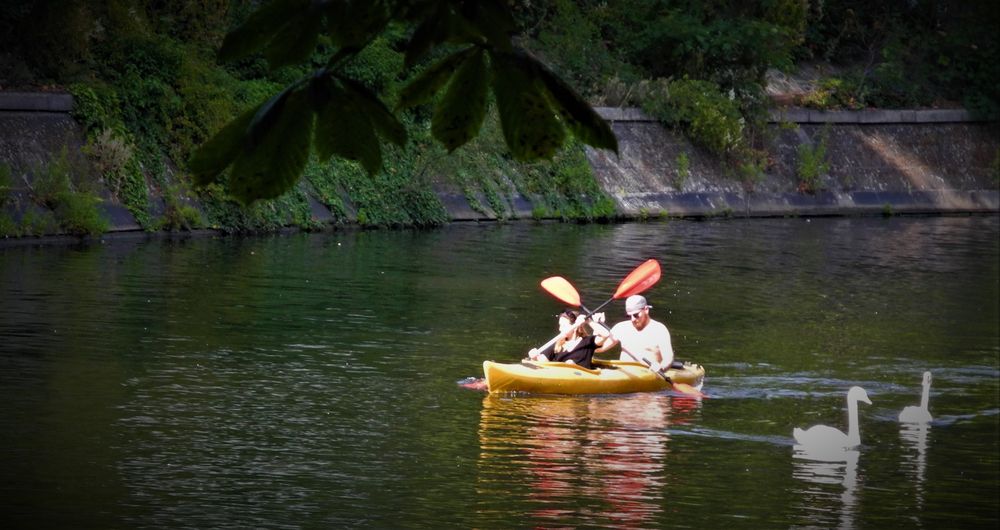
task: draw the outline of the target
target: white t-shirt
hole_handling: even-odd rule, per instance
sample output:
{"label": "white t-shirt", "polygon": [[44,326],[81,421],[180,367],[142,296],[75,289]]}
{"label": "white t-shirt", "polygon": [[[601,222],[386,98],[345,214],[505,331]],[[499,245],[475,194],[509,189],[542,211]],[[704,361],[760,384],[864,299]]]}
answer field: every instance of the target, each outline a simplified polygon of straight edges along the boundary
{"label": "white t-shirt", "polygon": [[[620,342],[623,350],[627,350],[637,357],[644,358],[650,363],[656,360],[656,352],[659,351],[662,358],[662,366],[668,366],[673,360],[673,353],[670,335],[665,325],[657,321],[650,319],[646,326],[640,331],[635,328],[631,321],[618,322],[610,331],[613,338]],[[622,350],[620,360],[630,361],[635,360]]]}

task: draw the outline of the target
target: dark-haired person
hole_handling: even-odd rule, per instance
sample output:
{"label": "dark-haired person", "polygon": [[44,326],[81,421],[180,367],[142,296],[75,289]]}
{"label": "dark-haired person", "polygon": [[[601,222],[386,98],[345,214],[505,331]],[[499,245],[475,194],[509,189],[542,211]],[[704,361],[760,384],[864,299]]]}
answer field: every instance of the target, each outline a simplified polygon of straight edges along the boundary
{"label": "dark-haired person", "polygon": [[[602,326],[596,326],[600,331],[596,334],[588,333],[585,316],[572,309],[567,309],[558,316],[558,324],[561,335],[552,347],[540,351],[536,348],[532,348],[527,355],[529,359],[539,361],[563,362],[572,363],[588,369],[593,369],[592,360],[595,350],[605,342],[607,330]],[[598,321],[603,320],[603,314],[594,315]]]}

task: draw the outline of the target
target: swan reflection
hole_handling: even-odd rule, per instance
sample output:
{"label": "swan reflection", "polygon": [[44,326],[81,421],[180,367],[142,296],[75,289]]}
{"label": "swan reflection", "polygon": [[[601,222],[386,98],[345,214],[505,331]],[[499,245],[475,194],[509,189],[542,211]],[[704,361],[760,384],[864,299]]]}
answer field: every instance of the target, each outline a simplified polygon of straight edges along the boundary
{"label": "swan reflection", "polygon": [[911,477],[915,488],[915,494],[916,506],[918,510],[923,509],[925,483],[926,457],[930,424],[926,423],[900,423],[900,436],[905,446],[911,450],[910,457],[905,460],[906,470]]}
{"label": "swan reflection", "polygon": [[[824,521],[817,526],[835,526],[842,529],[855,527],[855,520],[858,504],[858,478],[857,469],[860,452],[856,450],[846,449],[832,450],[795,444],[793,454],[794,464],[793,477],[810,484],[802,492],[801,498],[808,504],[804,508],[804,512],[837,514],[838,521]],[[821,522],[813,520],[813,524]]]}

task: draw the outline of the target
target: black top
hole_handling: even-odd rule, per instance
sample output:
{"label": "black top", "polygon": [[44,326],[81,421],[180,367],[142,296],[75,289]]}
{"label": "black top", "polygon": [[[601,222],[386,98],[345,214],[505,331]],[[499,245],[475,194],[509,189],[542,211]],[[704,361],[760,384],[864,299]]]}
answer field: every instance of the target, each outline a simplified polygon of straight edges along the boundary
{"label": "black top", "polygon": [[578,365],[588,369],[593,369],[592,363],[592,359],[597,346],[595,341],[596,337],[592,335],[583,338],[576,346],[573,350],[558,352],[554,352],[555,345],[538,353],[544,354],[550,361],[557,362],[564,362],[571,360]]}

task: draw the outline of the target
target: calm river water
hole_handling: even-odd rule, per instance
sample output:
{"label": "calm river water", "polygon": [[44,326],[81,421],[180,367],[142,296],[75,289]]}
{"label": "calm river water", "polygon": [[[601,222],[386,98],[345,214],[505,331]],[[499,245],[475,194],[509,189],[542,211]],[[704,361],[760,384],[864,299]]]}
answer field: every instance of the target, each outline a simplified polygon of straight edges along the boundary
{"label": "calm river water", "polygon": [[[1000,510],[1000,221],[995,217],[799,219],[599,225],[457,225],[431,231],[352,232],[248,238],[105,242],[91,246],[0,247],[0,527],[84,528],[321,528],[730,527],[753,528],[997,528]],[[662,262],[664,278],[647,293],[655,317],[669,325],[679,358],[701,362],[708,373],[701,402],[671,392],[613,396],[490,396],[458,386],[465,377],[480,376],[483,359],[515,361],[554,333],[558,306],[537,284],[556,273],[572,280],[591,307],[605,300],[631,269],[650,256]],[[861,448],[834,462],[813,461],[793,449],[792,429],[821,423],[846,430],[846,392],[853,384],[864,387],[873,402],[860,408]],[[896,419],[903,407],[920,403],[922,372],[932,371],[929,426],[907,427]],[[607,312],[616,321],[625,311],[618,301]]]}

